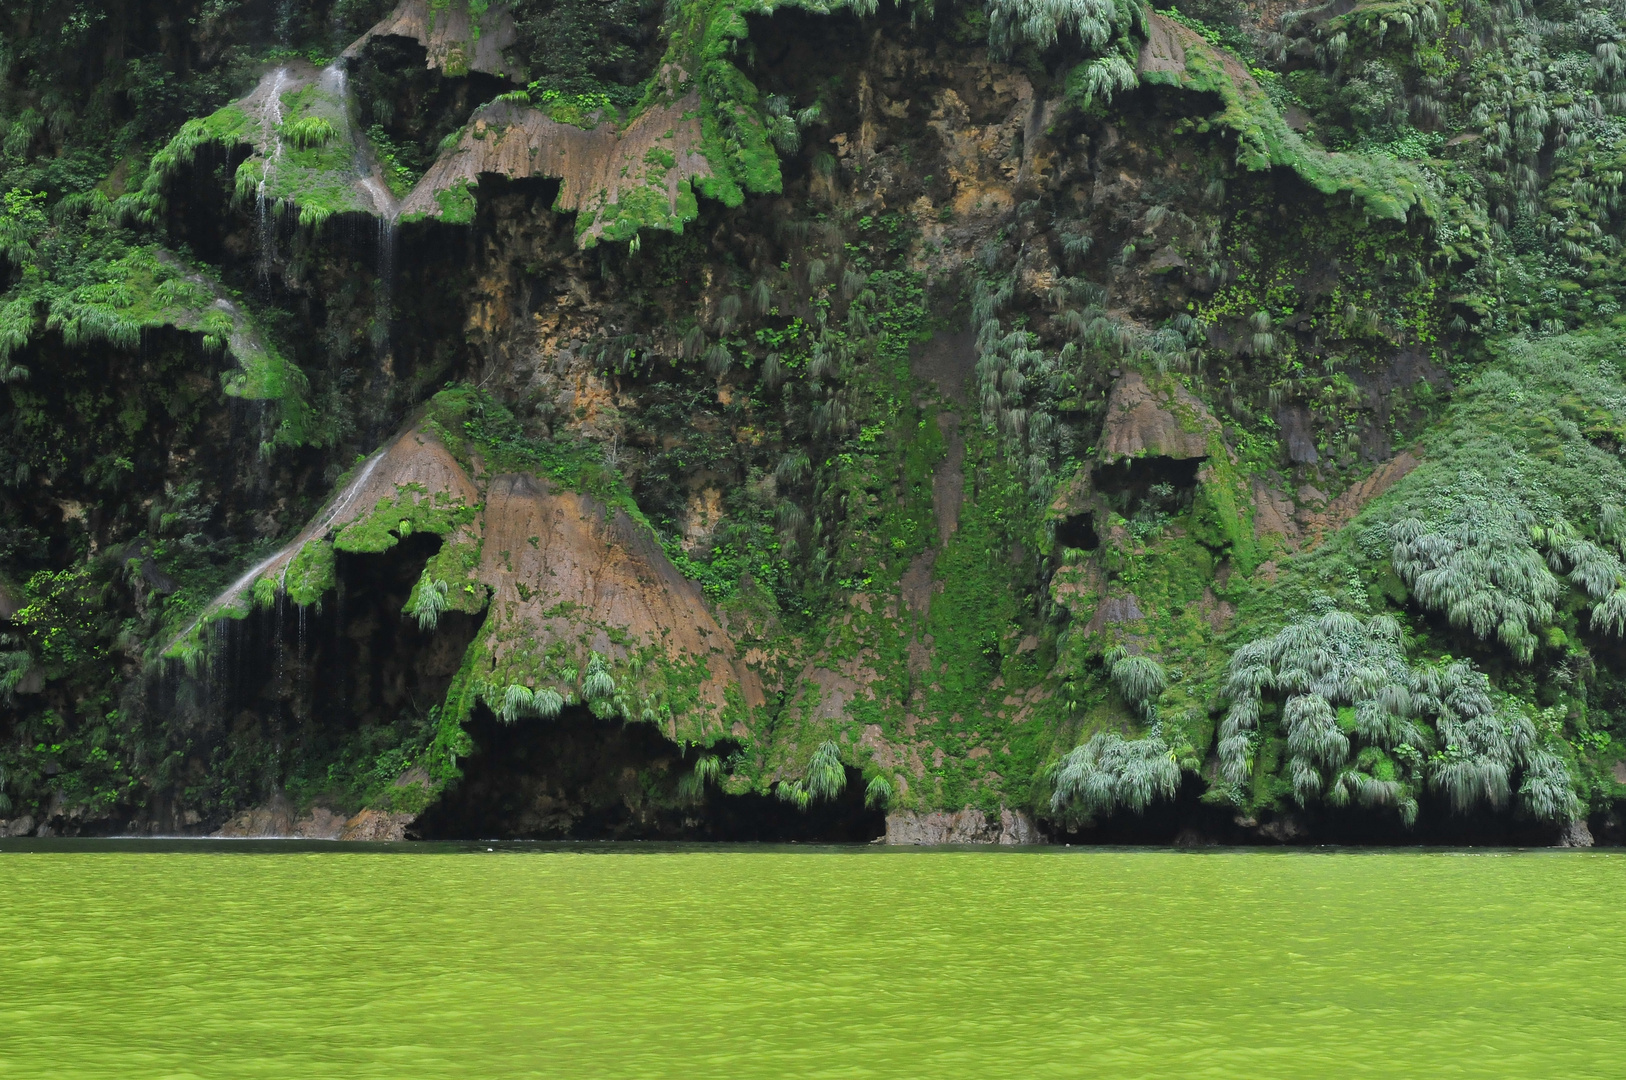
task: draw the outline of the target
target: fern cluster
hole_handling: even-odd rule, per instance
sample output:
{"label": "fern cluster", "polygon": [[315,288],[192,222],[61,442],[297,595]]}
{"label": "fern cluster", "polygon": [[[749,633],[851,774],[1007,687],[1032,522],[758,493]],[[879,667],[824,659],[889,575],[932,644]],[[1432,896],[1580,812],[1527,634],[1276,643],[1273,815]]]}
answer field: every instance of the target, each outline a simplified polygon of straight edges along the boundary
{"label": "fern cluster", "polygon": [[1355,800],[1365,807],[1392,806],[1408,824],[1415,819],[1417,787],[1424,779],[1462,811],[1482,803],[1495,807],[1506,804],[1514,775],[1522,771],[1521,806],[1538,817],[1568,821],[1580,811],[1565,765],[1558,756],[1540,746],[1532,722],[1516,708],[1495,706],[1487,677],[1464,660],[1413,666],[1407,659],[1398,622],[1386,615],[1363,620],[1325,604],[1322,611],[1297,619],[1273,635],[1243,645],[1230,659],[1224,691],[1231,704],[1219,731],[1220,771],[1227,782],[1240,790],[1250,778],[1259,728],[1267,700],[1280,700],[1280,727],[1286,738],[1288,776],[1301,806],[1320,799],[1337,806]]}
{"label": "fern cluster", "polygon": [[1049,804],[1052,814],[1071,821],[1109,814],[1120,808],[1140,813],[1156,798],[1171,798],[1179,787],[1180,767],[1164,739],[1155,733],[1130,741],[1113,732],[1101,732],[1074,749],[1052,768],[1049,775],[1053,786]]}
{"label": "fern cluster", "polygon": [[[826,740],[817,747],[802,778],[779,781],[775,790],[778,797],[804,810],[814,801],[833,800],[846,786],[846,771],[840,760],[840,746],[833,740]],[[887,796],[891,792],[888,785]]]}

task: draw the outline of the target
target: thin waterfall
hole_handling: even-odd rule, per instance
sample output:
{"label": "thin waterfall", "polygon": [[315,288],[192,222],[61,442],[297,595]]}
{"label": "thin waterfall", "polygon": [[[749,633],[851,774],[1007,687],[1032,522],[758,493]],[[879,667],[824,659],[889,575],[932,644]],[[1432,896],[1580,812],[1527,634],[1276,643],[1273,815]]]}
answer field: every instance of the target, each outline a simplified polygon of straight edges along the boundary
{"label": "thin waterfall", "polygon": [[287,545],[265,557],[246,571],[208,605],[173,641],[180,641],[193,631],[205,618],[221,608],[233,603],[245,592],[249,590],[260,576],[278,562],[283,562],[277,581],[279,592],[283,590],[289,562],[305,542],[326,535],[333,524],[351,505],[388,452],[387,446],[375,452],[332,502],[325,512]]}
{"label": "thin waterfall", "polygon": [[281,127],[283,122],[282,95],[289,74],[286,67],[278,67],[262,111],[262,145],[270,145],[270,151],[265,154],[256,191],[256,207],[260,256],[258,269],[262,285],[269,290],[272,270],[276,259],[276,229],[267,187],[283,154]]}
{"label": "thin waterfall", "polygon": [[[367,192],[378,220],[375,259],[378,282],[372,343],[376,354],[382,357],[388,354],[397,243],[396,219],[399,206],[385,179],[381,166],[366,139],[358,135],[356,142],[357,159],[355,165],[360,177],[358,185]],[[322,88],[340,99],[354,129],[361,130],[354,103],[349,91],[346,67],[342,60],[336,60],[324,69],[319,80]]]}

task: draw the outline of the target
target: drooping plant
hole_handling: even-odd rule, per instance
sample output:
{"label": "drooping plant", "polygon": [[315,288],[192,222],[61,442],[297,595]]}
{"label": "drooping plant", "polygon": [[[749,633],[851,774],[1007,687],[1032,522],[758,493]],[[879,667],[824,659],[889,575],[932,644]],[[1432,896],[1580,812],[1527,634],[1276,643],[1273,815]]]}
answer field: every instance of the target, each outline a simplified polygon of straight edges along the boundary
{"label": "drooping plant", "polygon": [[1108,814],[1121,807],[1140,814],[1155,798],[1171,798],[1179,787],[1180,769],[1165,740],[1157,732],[1137,740],[1126,740],[1116,733],[1102,731],[1064,757],[1051,771],[1053,787],[1049,806],[1053,814],[1077,818]]}
{"label": "drooping plant", "polygon": [[1110,673],[1114,684],[1125,700],[1144,716],[1151,716],[1156,698],[1167,688],[1168,679],[1164,670],[1155,660],[1143,655],[1130,655],[1117,649],[1111,659]]}
{"label": "drooping plant", "polygon": [[883,775],[878,774],[871,778],[866,786],[865,795],[865,805],[869,808],[884,808],[888,807],[893,796],[893,788],[891,784]]}
{"label": "drooping plant", "polygon": [[832,800],[844,789],[846,782],[846,773],[839,756],[839,745],[833,740],[826,740],[816,749],[808,767],[805,782],[806,788],[812,800]]}
{"label": "drooping plant", "polygon": [[778,781],[775,790],[777,797],[804,810],[814,801],[834,799],[846,786],[846,772],[840,760],[840,746],[833,740],[826,740],[816,748],[803,778]]}
{"label": "drooping plant", "polygon": [[565,698],[549,686],[534,690],[520,684],[511,684],[505,688],[494,706],[497,716],[503,723],[512,724],[523,716],[544,719],[555,719],[565,706]]}
{"label": "drooping plant", "polygon": [[678,781],[678,794],[681,801],[692,804],[700,801],[708,784],[714,782],[721,771],[721,761],[715,754],[702,754],[696,761],[694,768]]}
{"label": "drooping plant", "polygon": [[415,616],[420,630],[431,631],[437,628],[440,615],[450,606],[447,599],[448,584],[444,581],[433,578],[427,566],[416,585],[406,607],[406,613]]}
{"label": "drooping plant", "polygon": [[1444,612],[1453,626],[1466,628],[1483,640],[1495,636],[1521,662],[1530,662],[1537,643],[1535,630],[1551,621],[1562,586],[1533,544],[1534,518],[1522,507],[1482,497],[1463,498],[1447,520],[1433,523],[1410,517],[1394,523],[1388,532],[1393,543],[1392,564],[1419,603],[1425,608]]}
{"label": "drooping plant", "polygon": [[1139,5],[1118,0],[989,0],[989,48],[998,56],[1009,55],[1013,49],[1027,44],[1040,51],[1056,43],[1062,35],[1076,35],[1078,42],[1091,52],[1099,53],[1116,39],[1127,39],[1133,29],[1144,29],[1144,13]]}
{"label": "drooping plant", "polygon": [[[1353,798],[1365,807],[1393,806],[1408,824],[1416,817],[1416,787],[1424,778],[1460,812],[1482,803],[1499,808],[1507,803],[1514,772],[1522,769],[1521,806],[1538,817],[1567,821],[1580,811],[1563,761],[1539,745],[1533,725],[1520,711],[1496,708],[1487,676],[1463,660],[1413,666],[1407,661],[1399,625],[1391,616],[1379,616],[1363,621],[1323,601],[1319,611],[1301,617],[1273,635],[1242,646],[1230,660],[1224,691],[1231,704],[1219,732],[1221,776],[1240,790],[1249,776],[1265,696],[1281,697],[1281,726],[1286,737],[1289,775],[1297,802],[1304,806],[1319,798],[1339,806]],[[1422,761],[1421,747],[1440,746],[1423,767],[1405,775],[1393,764],[1396,756]],[[1349,762],[1357,740],[1362,746]]]}
{"label": "drooping plant", "polygon": [[319,116],[306,116],[284,125],[281,132],[286,141],[298,149],[308,149],[323,146],[336,135],[336,128],[330,120]]}
{"label": "drooping plant", "polygon": [[594,652],[591,656],[582,680],[582,694],[583,700],[590,703],[611,697],[615,693],[616,687],[605,660],[600,654]]}

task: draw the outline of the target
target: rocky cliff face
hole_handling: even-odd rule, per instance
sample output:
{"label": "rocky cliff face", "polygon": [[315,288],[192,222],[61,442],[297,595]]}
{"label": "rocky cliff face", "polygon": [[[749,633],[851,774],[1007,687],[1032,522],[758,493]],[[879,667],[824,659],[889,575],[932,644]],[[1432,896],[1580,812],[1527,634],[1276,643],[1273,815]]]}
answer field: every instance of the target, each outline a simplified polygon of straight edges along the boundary
{"label": "rocky cliff face", "polygon": [[[0,315],[0,825],[6,832],[223,831],[227,834],[632,836],[1028,843],[1040,838],[1232,841],[1576,838],[1616,834],[1620,638],[1625,625],[1626,386],[1617,367],[1613,30],[1568,8],[1534,30],[1495,11],[1383,7],[959,5],[927,11],[845,5],[403,3],[113,7],[93,25],[49,2],[17,7],[4,100],[6,305]],[[1592,120],[1542,112],[1491,92],[1519,66],[1563,75]]]}

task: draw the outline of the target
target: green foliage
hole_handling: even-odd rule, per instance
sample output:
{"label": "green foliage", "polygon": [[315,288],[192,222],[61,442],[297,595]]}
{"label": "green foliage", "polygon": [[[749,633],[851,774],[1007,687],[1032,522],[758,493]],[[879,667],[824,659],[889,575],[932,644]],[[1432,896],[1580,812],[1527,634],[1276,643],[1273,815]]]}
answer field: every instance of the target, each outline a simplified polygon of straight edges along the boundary
{"label": "green foliage", "polygon": [[[1523,809],[1546,819],[1571,820],[1579,810],[1563,760],[1539,746],[1532,722],[1516,708],[1494,704],[1488,679],[1465,660],[1411,666],[1406,657],[1398,622],[1385,615],[1364,621],[1324,603],[1320,613],[1301,617],[1273,635],[1245,644],[1231,658],[1224,692],[1232,703],[1220,730],[1221,771],[1240,792],[1253,766],[1265,694],[1281,694],[1280,724],[1288,753],[1287,768],[1295,800],[1304,805],[1319,797],[1341,806],[1353,796],[1366,807],[1391,806],[1410,824],[1417,812],[1415,794],[1424,777],[1462,813],[1481,803],[1497,809],[1508,801],[1512,774],[1522,767],[1529,777],[1521,795]],[[1349,768],[1355,739],[1367,746]],[[1416,763],[1397,772],[1393,760]]]}
{"label": "green foliage", "polygon": [[1049,807],[1052,814],[1073,824],[1100,815],[1107,815],[1121,808],[1140,814],[1156,798],[1171,798],[1179,786],[1180,768],[1162,737],[1156,734],[1129,741],[1112,732],[1100,732],[1068,754],[1049,771],[1053,787]]}
{"label": "green foliage", "polygon": [[444,536],[473,520],[476,511],[444,492],[428,493],[420,484],[397,487],[395,496],[381,499],[367,515],[344,526],[334,538],[333,545],[338,551],[375,553],[388,550],[414,532],[426,532]]}
{"label": "green foliage", "polygon": [[602,656],[595,652],[591,656],[582,681],[582,699],[588,703],[610,698],[615,692],[615,683]]}
{"label": "green foliage", "polygon": [[1167,675],[1161,665],[1147,656],[1122,656],[1111,663],[1111,678],[1122,696],[1143,714],[1152,712],[1154,702],[1168,685]]}
{"label": "green foliage", "polygon": [[884,776],[877,774],[868,781],[865,791],[865,806],[871,808],[878,808],[885,809],[890,805],[894,792],[892,785]]}
{"label": "green foliage", "polygon": [[817,747],[808,766],[805,778],[805,788],[811,801],[832,800],[846,787],[846,771],[840,762],[840,747],[834,740],[826,740]]}
{"label": "green foliage", "polygon": [[[32,575],[24,585],[24,604],[12,617],[12,622],[33,654],[52,677],[59,677],[107,658],[105,598],[108,583],[97,576],[88,565],[56,572],[43,570]],[[21,662],[13,659],[10,670],[17,672],[24,668]],[[21,675],[13,678],[13,685],[20,681]]]}
{"label": "green foliage", "polygon": [[588,110],[606,107],[625,110],[637,104],[658,55],[651,23],[659,8],[649,0],[611,0],[607,3],[579,0],[551,3],[523,0],[512,7],[518,39],[510,52],[524,60],[524,67],[532,79],[531,100],[541,106],[543,94],[551,92],[571,101],[594,101]]}
{"label": "green foliage", "polygon": [[533,717],[545,720],[555,719],[567,703],[563,695],[548,686],[533,690],[522,685],[511,684],[502,691],[499,702],[494,705],[494,710],[501,721],[511,724],[521,717]]}
{"label": "green foliage", "polygon": [[388,187],[395,199],[403,199],[410,193],[420,177],[420,171],[413,168],[410,158],[410,149],[392,139],[382,125],[375,124],[367,129],[367,138],[377,156]]}
{"label": "green foliage", "polygon": [[1430,181],[1416,169],[1389,156],[1326,152],[1290,128],[1256,76],[1240,74],[1238,63],[1193,35],[1184,40],[1185,64],[1181,71],[1147,71],[1141,76],[1145,82],[1216,94],[1224,105],[1221,111],[1190,126],[1199,133],[1215,128],[1227,129],[1237,137],[1236,162],[1250,172],[1279,167],[1291,168],[1309,185],[1326,195],[1346,193],[1371,217],[1404,222],[1415,206],[1425,217],[1438,218],[1443,208]]}
{"label": "green foliage", "polygon": [[1133,62],[1134,53],[1130,39],[1133,33],[1145,34],[1144,10],[1139,4],[1113,0],[992,0],[988,5],[990,50],[998,57],[1008,56],[1016,48],[1026,45],[1040,51],[1055,44],[1060,36],[1070,37],[1075,34],[1086,51],[1098,53],[1114,46],[1128,54],[1117,59]]}
{"label": "green foliage", "polygon": [[1417,518],[1406,518],[1390,527],[1395,568],[1423,607],[1446,612],[1453,626],[1469,627],[1480,639],[1494,635],[1522,662],[1530,662],[1537,644],[1535,630],[1551,621],[1562,586],[1532,545],[1529,514],[1485,499],[1465,499],[1446,521],[1425,523]]}
{"label": "green foliage", "polygon": [[304,150],[322,147],[335,137],[337,130],[331,120],[322,116],[305,116],[283,125],[280,133],[287,143],[297,149]]}
{"label": "green foliage", "polygon": [[336,552],[333,544],[323,539],[304,544],[290,561],[282,577],[281,586],[291,601],[301,607],[315,605],[336,583]]}
{"label": "green foliage", "polygon": [[437,628],[440,616],[449,606],[447,599],[448,586],[445,581],[433,578],[427,566],[415,586],[404,609],[406,613],[415,617],[421,631],[432,631]]}

